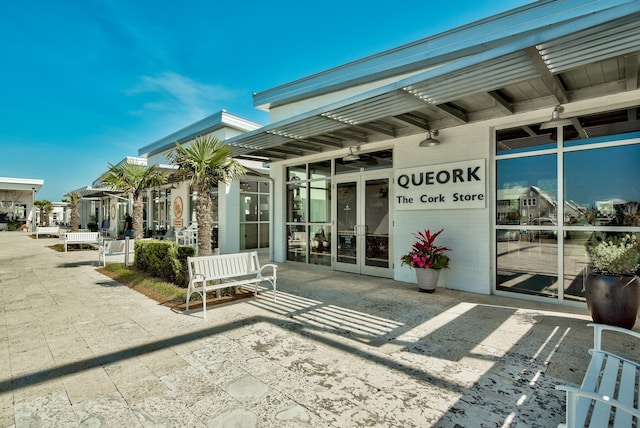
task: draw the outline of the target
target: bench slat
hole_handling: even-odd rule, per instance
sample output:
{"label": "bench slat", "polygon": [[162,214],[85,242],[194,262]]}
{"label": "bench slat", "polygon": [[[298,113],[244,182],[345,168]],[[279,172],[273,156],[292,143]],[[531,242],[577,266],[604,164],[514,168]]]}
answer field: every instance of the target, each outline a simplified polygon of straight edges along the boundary
{"label": "bench slat", "polygon": [[[592,357],[586,372],[585,377],[582,382],[581,389],[594,392],[599,381],[599,377],[605,358],[605,353],[591,350]],[[588,412],[588,411],[592,404],[592,400],[581,396],[577,401],[576,410],[576,426],[584,426]]]}
{"label": "bench slat", "polygon": [[[600,386],[598,387],[597,392],[606,396],[613,398],[615,398],[615,392],[617,379],[620,366],[620,362],[616,357],[607,356],[604,368],[601,374]],[[603,427],[608,426],[611,412],[611,405],[601,402],[595,402],[592,415],[590,422],[590,427]]]}
{"label": "bench slat", "polygon": [[[634,407],[634,399],[635,391],[638,390],[637,377],[637,367],[626,361],[622,363],[622,367],[618,392],[617,399],[630,407]],[[626,412],[621,411],[617,411],[615,417],[614,424],[614,428],[623,427],[628,427],[632,426],[632,415]]]}

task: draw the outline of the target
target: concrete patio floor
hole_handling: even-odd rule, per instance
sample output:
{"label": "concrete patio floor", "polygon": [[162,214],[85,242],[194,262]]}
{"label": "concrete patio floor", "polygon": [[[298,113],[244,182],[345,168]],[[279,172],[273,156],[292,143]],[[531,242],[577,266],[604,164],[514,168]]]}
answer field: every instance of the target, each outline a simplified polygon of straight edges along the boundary
{"label": "concrete patio floor", "polygon": [[[57,239],[32,239],[22,232],[1,232],[0,243],[0,427],[134,427],[139,426],[228,427],[554,427],[564,420],[564,395],[554,389],[554,385],[580,383],[593,339],[586,310],[440,289],[434,294],[417,293],[415,285],[291,263],[280,263],[277,302],[268,294],[209,308],[206,321],[199,310],[183,315],[159,304],[98,273],[96,251],[57,253],[46,247]],[[638,346],[620,342],[621,350],[638,353]]]}

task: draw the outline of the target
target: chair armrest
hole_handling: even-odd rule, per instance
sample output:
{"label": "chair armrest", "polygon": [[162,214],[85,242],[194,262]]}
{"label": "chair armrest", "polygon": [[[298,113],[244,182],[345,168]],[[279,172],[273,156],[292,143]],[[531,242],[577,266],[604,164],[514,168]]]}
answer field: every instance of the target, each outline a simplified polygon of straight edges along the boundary
{"label": "chair armrest", "polygon": [[563,390],[567,392],[567,394],[573,394],[610,405],[627,413],[633,416],[637,416],[637,410],[632,408],[625,404],[606,395],[593,392],[586,391],[579,388],[574,387],[565,385],[558,385],[554,388],[557,390]]}
{"label": "chair armrest", "polygon": [[594,328],[594,350],[601,350],[602,338],[602,332],[606,330],[626,334],[634,337],[640,340],[640,333],[631,330],[604,324],[590,323],[586,325]]}
{"label": "chair armrest", "polygon": [[262,275],[262,271],[267,268],[271,268],[272,270],[272,274],[275,278],[276,274],[276,270],[278,266],[279,265],[273,264],[264,264],[266,265],[262,265],[260,269],[260,275]]}
{"label": "chair armrest", "polygon": [[199,273],[197,273],[191,277],[189,283],[189,287],[192,287],[192,283],[193,284],[197,282],[202,282],[204,287],[204,283],[206,282],[206,278],[203,274]]}

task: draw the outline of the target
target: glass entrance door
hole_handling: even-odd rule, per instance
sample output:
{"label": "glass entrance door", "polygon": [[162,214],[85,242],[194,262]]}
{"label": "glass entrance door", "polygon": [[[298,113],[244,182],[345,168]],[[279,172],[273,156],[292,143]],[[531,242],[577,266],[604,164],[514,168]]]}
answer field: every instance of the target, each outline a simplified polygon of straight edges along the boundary
{"label": "glass entrance door", "polygon": [[334,269],[349,272],[379,276],[392,278],[393,274],[390,258],[391,228],[389,204],[390,197],[389,190],[390,177],[386,174],[382,175],[376,174],[341,180],[336,180],[335,189],[336,199],[335,210],[336,228],[338,237],[335,248]]}

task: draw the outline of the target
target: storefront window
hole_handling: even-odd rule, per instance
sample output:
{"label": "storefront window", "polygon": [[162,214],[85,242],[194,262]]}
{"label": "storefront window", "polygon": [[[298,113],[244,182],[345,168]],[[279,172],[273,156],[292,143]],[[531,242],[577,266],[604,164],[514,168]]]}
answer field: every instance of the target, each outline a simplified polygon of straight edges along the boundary
{"label": "storefront window", "polygon": [[557,222],[557,167],[556,154],[498,160],[497,164],[496,221],[498,225],[551,225]]}
{"label": "storefront window", "polygon": [[596,226],[640,226],[640,213],[637,208],[640,201],[640,168],[640,144],[568,152],[564,154],[565,192],[565,225],[581,225],[590,224]]}
{"label": "storefront window", "polygon": [[270,182],[256,180],[244,180],[240,182],[240,249],[250,249],[265,248],[269,247],[270,194]]}
{"label": "storefront window", "polygon": [[[549,129],[533,126],[500,131],[496,135],[496,290],[529,294],[584,302],[584,275],[588,267],[585,245],[590,239],[614,234],[631,233],[637,236],[640,231],[640,187],[634,184],[640,182],[640,122],[638,118],[638,107],[569,119],[571,124]],[[545,138],[558,144],[544,144]]]}
{"label": "storefront window", "polygon": [[[330,266],[331,262],[330,226],[331,210],[331,179],[331,160],[312,163],[307,166],[296,166],[287,170],[287,176],[291,178],[287,185],[287,222],[288,226],[287,249],[287,258],[290,260]],[[307,176],[301,172],[308,170],[311,178],[307,180],[300,178]]]}
{"label": "storefront window", "polygon": [[159,190],[154,190],[152,194],[152,201],[153,223],[152,221],[153,232],[165,232],[171,225],[171,215],[172,211],[171,198],[171,189],[161,189]]}

